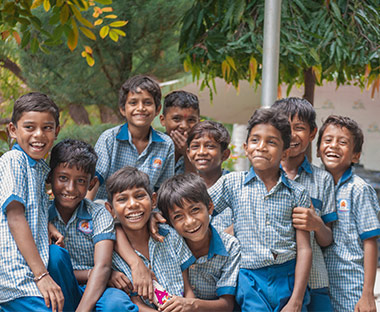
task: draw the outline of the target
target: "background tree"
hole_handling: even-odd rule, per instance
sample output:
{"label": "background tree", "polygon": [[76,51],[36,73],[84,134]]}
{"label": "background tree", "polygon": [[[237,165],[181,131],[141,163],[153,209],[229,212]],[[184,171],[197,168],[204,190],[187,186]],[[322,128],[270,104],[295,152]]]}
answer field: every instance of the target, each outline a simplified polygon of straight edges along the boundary
{"label": "background tree", "polygon": [[[117,122],[117,111],[118,91],[122,83],[130,76],[141,73],[152,75],[159,80],[177,77],[179,73],[183,73],[183,68],[178,54],[179,22],[185,11],[189,6],[185,0],[149,0],[142,3],[129,0],[113,1],[113,11],[120,19],[130,21],[125,29],[126,37],[116,42],[109,40],[91,40],[85,37],[79,38],[78,44],[87,47],[96,60],[92,68],[83,61],[83,53],[78,50],[71,52],[61,46],[49,48],[52,52],[48,54],[38,51],[32,55],[29,50],[21,52],[20,64],[24,75],[30,87],[51,95],[64,109],[68,109],[73,119],[78,123],[90,123],[87,113],[83,106],[97,104],[101,110],[101,122]],[[48,17],[41,15],[40,19],[43,25],[48,24]]]}
{"label": "background tree", "polygon": [[[305,97],[313,104],[315,83],[319,85],[324,81],[336,81],[337,85],[352,83],[361,87],[372,87],[372,97],[376,89],[379,91],[380,79],[380,9],[378,0],[353,1],[341,0],[310,0],[306,1],[292,0],[282,0],[279,82],[289,84],[288,93],[294,84],[305,85]],[[208,1],[196,0],[185,16],[181,32],[180,51],[184,53],[184,68],[193,72],[193,77],[199,79],[201,72],[204,76],[201,87],[208,86],[212,90],[212,83],[215,77],[220,77],[238,87],[239,80],[261,83],[261,73],[263,38],[264,1],[260,0],[212,0]]]}

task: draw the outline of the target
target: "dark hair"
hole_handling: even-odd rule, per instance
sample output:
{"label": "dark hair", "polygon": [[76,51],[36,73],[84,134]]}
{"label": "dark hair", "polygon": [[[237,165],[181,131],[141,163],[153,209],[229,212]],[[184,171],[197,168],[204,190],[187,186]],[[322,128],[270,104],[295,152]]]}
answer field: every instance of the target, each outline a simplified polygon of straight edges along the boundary
{"label": "dark hair", "polygon": [[321,140],[324,132],[329,125],[332,125],[347,128],[350,132],[353,138],[354,142],[354,153],[359,153],[362,151],[362,147],[364,140],[363,133],[357,122],[352,119],[348,117],[341,116],[335,115],[329,115],[324,122],[321,128],[320,127],[317,143],[317,148],[320,149]]}
{"label": "dark hair", "polygon": [[54,146],[51,152],[50,165],[51,170],[50,173],[52,173],[56,167],[62,163],[66,164],[70,167],[75,166],[79,169],[82,169],[86,174],[91,174],[91,178],[93,178],[95,174],[96,163],[98,158],[96,153],[93,147],[89,144],[85,142],[77,140],[71,139],[65,139]]}
{"label": "dark hair", "polygon": [[285,98],[275,101],[271,108],[281,111],[291,118],[292,121],[296,114],[301,121],[309,123],[310,131],[312,131],[317,127],[316,122],[316,113],[313,107],[310,102],[305,99],[293,97],[288,97],[290,98]]}
{"label": "dark hair", "polygon": [[16,127],[18,122],[24,112],[46,112],[51,113],[55,120],[56,126],[57,128],[59,125],[59,110],[56,104],[47,95],[37,92],[31,92],[21,96],[15,101],[12,114],[11,121]]}
{"label": "dark hair", "polygon": [[193,173],[187,173],[174,176],[164,181],[160,188],[158,192],[157,205],[160,210],[167,221],[170,223],[169,213],[169,209],[173,209],[174,205],[183,208],[184,201],[185,202],[197,203],[200,202],[204,204],[208,207],[211,201],[211,199],[208,193],[206,185],[202,178],[197,175]]}
{"label": "dark hair", "polygon": [[149,176],[145,173],[141,171],[134,167],[127,166],[121,169],[120,169],[113,174],[108,179],[106,183],[106,188],[109,202],[112,203],[113,197],[116,194],[135,187],[139,188],[143,188],[146,190],[150,197],[152,197],[152,191],[150,187],[150,183]]}
{"label": "dark hair", "polygon": [[263,108],[256,110],[248,122],[247,130],[248,130],[246,141],[247,142],[251,132],[252,128],[259,124],[269,124],[276,128],[281,134],[282,139],[284,146],[284,150],[288,149],[290,145],[291,137],[291,127],[288,118],[288,116],[283,113],[272,108]]}
{"label": "dark hair", "polygon": [[146,91],[153,97],[156,109],[161,105],[161,90],[159,84],[153,79],[147,76],[142,75],[138,75],[130,78],[126,81],[124,83],[121,87],[119,93],[119,108],[124,109],[127,99],[129,92],[135,93],[139,93],[138,88]]}
{"label": "dark hair", "polygon": [[199,103],[198,97],[195,94],[188,92],[180,90],[181,91],[176,91],[172,92],[165,96],[164,100],[163,113],[164,116],[167,112],[168,108],[172,107],[187,108],[191,108],[197,111],[198,115],[200,114]]}
{"label": "dark hair", "polygon": [[188,148],[193,140],[197,139],[203,136],[207,135],[213,138],[221,147],[222,152],[227,149],[230,142],[230,135],[226,128],[220,123],[213,121],[207,120],[198,123],[191,129],[188,135],[187,142]]}

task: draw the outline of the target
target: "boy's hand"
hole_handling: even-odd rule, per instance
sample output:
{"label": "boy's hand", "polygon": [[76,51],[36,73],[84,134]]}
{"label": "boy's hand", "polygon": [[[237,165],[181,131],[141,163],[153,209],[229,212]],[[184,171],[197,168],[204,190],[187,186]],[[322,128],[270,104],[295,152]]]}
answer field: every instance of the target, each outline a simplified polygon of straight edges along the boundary
{"label": "boy's hand", "polygon": [[65,248],[64,241],[64,237],[53,224],[49,222],[48,225],[49,243],[50,244],[55,244],[63,248]]}
{"label": "boy's hand", "polygon": [[149,222],[149,230],[153,239],[157,241],[162,242],[164,241],[164,237],[158,233],[158,224],[161,223],[166,223],[167,221],[162,215],[160,212],[155,211],[151,213],[151,214]]}
{"label": "boy's hand", "polygon": [[281,312],[297,312],[301,311],[302,307],[302,302],[296,302],[291,299],[290,299],[288,303],[282,308]]}
{"label": "boy's hand", "polygon": [[172,130],[170,134],[171,137],[175,145],[175,151],[182,155],[186,155],[188,134],[185,130],[184,134],[183,134],[177,130]]}
{"label": "boy's hand", "polygon": [[50,276],[51,275],[47,275],[43,277],[43,278],[36,282],[36,284],[42,295],[44,299],[45,303],[48,308],[51,307],[52,311],[57,311],[61,312],[63,310],[64,302],[64,297],[60,287],[58,286]]}
{"label": "boy's hand", "polygon": [[195,310],[195,308],[193,304],[195,299],[191,298],[186,298],[180,297],[173,295],[172,298],[160,307],[159,306],[158,311],[169,312],[184,312],[186,311],[191,312]]}
{"label": "boy's hand", "polygon": [[362,295],[362,296],[355,306],[355,312],[376,312],[376,308],[375,299],[373,295],[368,296]]}
{"label": "boy's hand", "polygon": [[111,276],[108,282],[108,286],[120,289],[124,291],[129,294],[133,289],[133,286],[130,280],[122,273],[121,272],[112,270]]}
{"label": "boy's hand", "polygon": [[147,299],[151,302],[153,302],[153,298],[154,294],[153,289],[153,283],[152,281],[153,277],[155,278],[154,274],[146,267],[142,261],[138,261],[134,266],[131,266],[132,278],[134,282],[133,283],[133,291],[139,293],[137,294],[145,299]]}
{"label": "boy's hand", "polygon": [[299,230],[309,231],[309,232],[313,231],[315,232],[319,231],[322,226],[323,226],[323,222],[321,218],[317,215],[313,206],[312,204],[310,208],[298,207],[294,208],[292,213],[293,223],[294,228],[295,228]]}

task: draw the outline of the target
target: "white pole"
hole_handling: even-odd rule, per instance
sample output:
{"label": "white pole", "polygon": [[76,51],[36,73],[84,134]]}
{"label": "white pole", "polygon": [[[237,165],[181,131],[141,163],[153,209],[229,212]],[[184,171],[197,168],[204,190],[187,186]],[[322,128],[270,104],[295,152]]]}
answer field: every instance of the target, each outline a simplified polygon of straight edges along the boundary
{"label": "white pole", "polygon": [[281,0],[265,0],[264,30],[263,64],[261,107],[270,107],[277,98],[278,83],[279,61],[280,34],[281,12]]}

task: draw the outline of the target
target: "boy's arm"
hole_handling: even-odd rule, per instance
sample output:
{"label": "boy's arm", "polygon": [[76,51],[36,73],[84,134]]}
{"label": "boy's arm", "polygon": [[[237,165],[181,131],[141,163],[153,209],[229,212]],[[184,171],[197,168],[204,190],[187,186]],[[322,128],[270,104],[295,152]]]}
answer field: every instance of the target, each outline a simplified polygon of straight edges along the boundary
{"label": "boy's arm", "polygon": [[298,207],[294,208],[292,216],[293,220],[293,226],[298,230],[312,232],[310,231],[314,231],[317,242],[321,247],[326,247],[331,244],[333,239],[332,234],[331,228],[329,224],[327,225],[323,222],[322,218],[318,216],[312,204],[310,208]]}
{"label": "boy's arm", "polygon": [[100,186],[100,183],[98,178],[95,184],[92,189],[87,191],[86,198],[92,201],[93,201],[97,193]]}
{"label": "boy's arm", "polygon": [[151,272],[145,265],[141,259],[136,253],[130,244],[129,240],[120,226],[115,226],[117,240],[116,238],[115,250],[123,259],[127,263],[131,269],[133,284],[133,288],[135,292],[136,292],[145,299],[149,299],[152,303],[153,297],[153,285]]}
{"label": "boy's arm", "polygon": [[112,253],[114,245],[114,241],[110,240],[103,240],[95,243],[94,254],[94,266],[89,275],[86,288],[81,300],[78,306],[77,311],[89,311],[93,309],[96,303],[103,293],[105,289],[111,273]]}
{"label": "boy's arm", "polygon": [[63,248],[65,248],[64,239],[64,237],[58,230],[50,221],[48,224],[49,242],[49,244],[55,244]]}
{"label": "boy's arm", "polygon": [[376,312],[376,307],[374,295],[374,287],[376,275],[378,254],[377,237],[373,237],[363,241],[364,247],[364,283],[363,288],[362,295],[360,299],[357,303],[355,307],[355,312],[366,311]]}
{"label": "boy's arm", "polygon": [[164,304],[159,310],[160,311],[168,312],[175,311],[183,311],[194,312],[192,311],[201,312],[216,311],[225,312],[232,311],[234,306],[234,296],[230,295],[224,295],[215,300],[205,300],[194,298],[187,298],[179,297],[175,296]]}
{"label": "boy's arm", "polygon": [[148,306],[144,303],[140,297],[136,296],[132,296],[131,299],[132,302],[138,306],[139,312],[149,312],[156,311],[156,310]]}
{"label": "boy's arm", "polygon": [[309,277],[312,261],[312,252],[310,244],[310,233],[306,231],[296,230],[296,237],[297,251],[295,273],[295,277],[294,288],[291,296],[289,301],[281,311],[301,311],[302,307],[303,300],[305,293],[307,284]]}
{"label": "boy's arm", "polygon": [[[25,217],[25,212],[24,207],[19,201],[12,201],[7,207],[7,217],[9,228],[19,250],[36,278],[41,277],[47,270],[40,256],[34,240],[28,223]],[[59,287],[49,275],[45,275],[39,280],[35,282],[44,299],[47,307],[51,307],[52,311],[63,311],[64,297],[60,287]]]}

